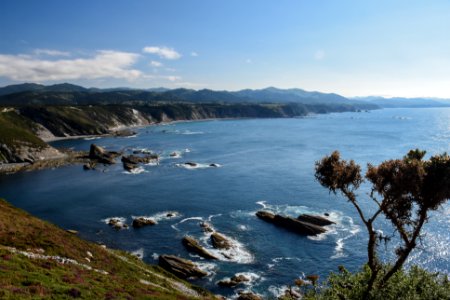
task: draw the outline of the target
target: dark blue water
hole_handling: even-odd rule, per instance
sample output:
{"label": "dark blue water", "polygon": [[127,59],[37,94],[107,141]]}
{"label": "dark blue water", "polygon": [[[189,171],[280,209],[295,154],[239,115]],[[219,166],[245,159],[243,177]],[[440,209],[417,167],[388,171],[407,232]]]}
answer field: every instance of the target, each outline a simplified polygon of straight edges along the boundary
{"label": "dark blue water", "polygon": [[[388,109],[362,113],[348,113],[321,115],[295,119],[266,119],[193,122],[141,128],[136,138],[104,138],[93,141],[83,140],[59,141],[53,145],[87,150],[92,141],[111,150],[150,149],[162,155],[163,159],[158,166],[144,166],[141,174],[127,174],[119,164],[97,171],[83,171],[80,165],[0,177],[0,195],[15,205],[62,227],[78,230],[83,238],[104,243],[111,247],[143,252],[145,261],[152,263],[157,254],[176,254],[199,262],[212,273],[207,279],[194,282],[224,295],[232,295],[234,290],[215,286],[216,281],[239,272],[251,273],[253,279],[250,285],[241,287],[267,295],[275,295],[280,287],[292,283],[295,278],[314,273],[324,277],[342,264],[351,270],[357,270],[366,260],[364,229],[351,206],[340,197],[331,195],[314,180],[314,162],[337,148],[345,158],[352,158],[364,165],[368,162],[378,163],[386,159],[402,157],[409,149],[420,147],[432,155],[450,150],[450,109]],[[450,254],[448,248],[450,241],[450,206],[446,205],[432,216],[432,220],[425,227],[427,234],[421,247],[412,254],[412,261],[428,269],[450,273]],[[338,225],[331,227],[328,234],[314,238],[306,238],[273,226],[255,218],[254,213],[263,207],[277,212],[294,216],[304,212],[321,214],[329,212]],[[208,238],[199,227],[200,220],[209,220],[216,230],[236,241],[232,259],[212,263],[191,255],[182,246],[181,239],[186,233],[199,239],[210,249]],[[129,225],[133,216],[152,216],[159,220],[157,226],[117,231],[105,224],[105,219],[111,217],[124,217]],[[186,161],[221,164],[219,168],[186,169],[175,165]],[[362,190],[362,206],[369,211],[373,208]],[[168,211],[179,212],[179,217],[163,218]],[[382,222],[378,225],[385,233],[390,233],[391,228]],[[182,158],[170,158],[169,153],[179,151]]]}

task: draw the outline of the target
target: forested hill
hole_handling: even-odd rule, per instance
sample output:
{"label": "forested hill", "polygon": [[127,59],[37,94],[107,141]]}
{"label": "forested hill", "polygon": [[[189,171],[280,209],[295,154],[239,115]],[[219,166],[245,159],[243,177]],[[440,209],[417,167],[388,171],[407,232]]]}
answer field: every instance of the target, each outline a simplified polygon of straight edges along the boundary
{"label": "forested hill", "polygon": [[310,92],[299,89],[278,89],[272,87],[258,90],[224,91],[180,89],[167,90],[163,88],[144,90],[123,88],[109,89],[86,88],[66,83],[48,86],[36,84],[28,84],[12,85],[0,88],[0,105],[10,105],[15,106],[35,104],[42,105],[99,105],[118,104],[139,105],[160,102],[171,103],[175,102],[202,103],[292,103],[310,105],[343,105],[356,107],[360,109],[373,109],[378,107],[374,104],[355,100],[351,100],[336,94],[329,94],[317,92]]}

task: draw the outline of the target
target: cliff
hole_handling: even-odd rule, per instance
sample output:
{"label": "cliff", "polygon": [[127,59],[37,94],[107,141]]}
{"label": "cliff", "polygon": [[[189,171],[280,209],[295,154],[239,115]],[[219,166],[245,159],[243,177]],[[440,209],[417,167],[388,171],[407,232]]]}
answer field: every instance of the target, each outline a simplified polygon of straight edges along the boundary
{"label": "cliff", "polygon": [[147,265],[135,257],[124,252],[111,249],[89,242],[78,237],[75,232],[68,232],[49,223],[36,218],[0,199],[0,299],[69,299],[73,298],[94,299],[210,299],[215,297],[207,292],[175,277],[156,266]]}

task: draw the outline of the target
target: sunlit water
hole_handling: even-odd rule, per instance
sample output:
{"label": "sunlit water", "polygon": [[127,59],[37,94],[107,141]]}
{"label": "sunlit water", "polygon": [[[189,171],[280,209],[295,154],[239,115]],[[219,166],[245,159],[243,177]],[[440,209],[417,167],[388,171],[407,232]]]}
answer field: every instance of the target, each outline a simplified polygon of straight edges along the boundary
{"label": "sunlit water", "polygon": [[[62,227],[78,230],[82,237],[114,247],[142,253],[146,262],[155,263],[158,254],[174,254],[194,260],[211,273],[209,277],[194,282],[215,292],[231,297],[237,290],[216,286],[218,280],[243,272],[252,277],[252,281],[236,289],[248,289],[270,296],[276,296],[282,286],[292,284],[294,279],[310,273],[319,274],[322,278],[341,265],[356,271],[366,259],[364,228],[352,207],[340,197],[331,195],[314,180],[314,162],[337,148],[345,158],[352,158],[363,165],[401,157],[410,149],[419,147],[433,154],[450,151],[450,109],[434,109],[388,109],[362,113],[348,113],[321,115],[295,119],[265,119],[193,122],[140,128],[136,137],[60,141],[53,145],[87,150],[92,141],[113,150],[149,149],[160,154],[162,158],[159,165],[145,165],[135,174],[125,173],[120,163],[94,171],[84,171],[80,165],[0,177],[0,195],[15,205]],[[425,227],[426,235],[420,248],[412,253],[412,261],[430,270],[449,273],[450,267],[450,206],[446,205],[432,216],[431,220]],[[296,217],[300,213],[328,214],[337,224],[330,227],[327,234],[312,238],[303,237],[268,224],[255,217],[255,212],[262,208]],[[235,241],[230,258],[217,261],[207,261],[187,252],[181,244],[182,237],[188,234],[200,240],[208,249],[212,249],[207,235],[203,233],[199,225],[202,220],[209,220],[213,227]],[[116,231],[104,223],[106,218],[121,217],[130,225],[133,216],[148,216],[158,220],[158,225],[143,228]],[[178,165],[188,161],[200,163],[202,168],[188,169]],[[362,190],[362,205],[367,212],[373,208]],[[384,222],[378,225],[387,234],[392,232]],[[175,217],[166,217],[167,212],[176,212]],[[171,158],[169,154],[178,151],[178,157]],[[211,163],[218,163],[221,167],[207,167]]]}

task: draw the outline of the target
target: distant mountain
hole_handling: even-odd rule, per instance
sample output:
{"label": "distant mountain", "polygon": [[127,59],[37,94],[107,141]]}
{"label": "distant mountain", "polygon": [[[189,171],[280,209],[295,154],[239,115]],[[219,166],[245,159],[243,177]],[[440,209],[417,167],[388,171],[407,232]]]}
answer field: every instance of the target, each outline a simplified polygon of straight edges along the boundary
{"label": "distant mountain", "polygon": [[403,98],[401,97],[387,98],[376,96],[370,96],[368,97],[355,97],[354,99],[359,101],[363,101],[369,103],[375,104],[383,108],[415,108],[438,107],[450,107],[450,99],[425,98]]}
{"label": "distant mountain", "polygon": [[248,89],[239,91],[233,94],[250,99],[254,101],[263,102],[286,103],[319,104],[338,104],[336,103],[345,104],[354,104],[355,102],[337,94],[330,94],[318,92],[311,92],[300,89],[292,88],[294,89],[280,89],[273,87],[263,89],[255,90]]}
{"label": "distant mountain", "polygon": [[44,85],[32,83],[25,83],[23,84],[11,85],[1,88],[0,89],[0,96],[16,93],[27,92],[79,92],[85,91],[89,90],[83,87],[67,83],[58,84],[46,86]]}
{"label": "distant mountain", "polygon": [[273,87],[254,90],[249,89],[238,91],[216,91],[208,89],[197,90],[181,88],[176,89],[156,88],[149,89],[113,88],[107,89],[87,88],[67,83],[47,86],[31,84],[16,85],[0,88],[0,105],[26,105],[30,104],[51,105],[61,105],[116,104],[139,105],[158,102],[171,103],[177,102],[200,103],[218,103],[229,104],[246,103],[250,104],[265,103],[317,105],[356,106],[360,109],[373,109],[378,107],[370,103],[348,99],[340,95],[306,91],[301,89],[280,89]]}
{"label": "distant mountain", "polygon": [[46,87],[43,85],[32,83],[22,83],[24,84],[20,84],[10,85],[0,88],[0,96],[10,94],[23,92],[28,91],[35,91],[42,90]]}

